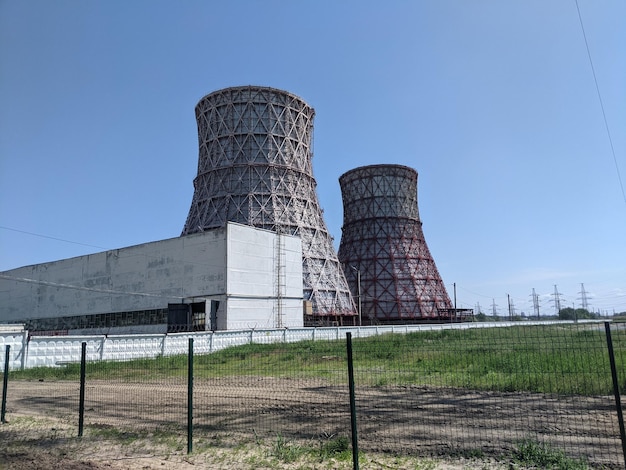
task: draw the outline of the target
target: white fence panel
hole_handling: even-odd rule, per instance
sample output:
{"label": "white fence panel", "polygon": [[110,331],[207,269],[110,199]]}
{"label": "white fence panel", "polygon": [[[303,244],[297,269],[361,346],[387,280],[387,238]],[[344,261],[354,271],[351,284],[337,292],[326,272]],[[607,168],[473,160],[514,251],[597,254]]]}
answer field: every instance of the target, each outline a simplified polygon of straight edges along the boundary
{"label": "white fence panel", "polygon": [[214,333],[212,351],[213,352],[233,346],[237,346],[250,343],[251,335],[252,331],[245,331],[225,331],[224,332]]}
{"label": "white fence panel", "polygon": [[9,346],[9,357],[8,370],[18,370],[24,367],[24,356],[27,332],[16,332],[14,333],[5,333],[0,335],[0,370],[4,372],[6,357],[6,347]]}
{"label": "white fence panel", "polygon": [[307,340],[314,340],[314,334],[315,328],[300,328],[298,329],[290,329],[286,331],[286,341],[291,342],[295,342]]}
{"label": "white fence panel", "polygon": [[[313,340],[335,340],[340,339],[340,330],[337,326],[333,328],[317,328],[316,327]],[[345,335],[342,336],[345,337]]]}
{"label": "white fence panel", "polygon": [[156,357],[163,354],[163,342],[166,335],[122,335],[118,336],[108,336],[105,345],[105,351],[103,357],[104,360],[109,360],[122,361],[140,358],[145,358]]}
{"label": "white fence panel", "polygon": [[198,333],[193,336],[194,340],[194,354],[207,354],[212,352],[213,339],[216,333],[210,332],[204,332],[202,333]]}
{"label": "white fence panel", "polygon": [[176,333],[163,336],[162,351],[163,356],[182,355],[188,354],[189,348],[189,338],[194,337],[194,352],[195,350],[195,336],[190,333]]}
{"label": "white fence panel", "polygon": [[287,330],[281,329],[276,330],[253,330],[252,333],[251,340],[253,343],[268,344],[281,342],[285,342],[285,331]]}
{"label": "white fence panel", "polygon": [[86,351],[87,355],[87,360],[96,360],[102,358],[102,344],[103,338],[98,336],[57,336],[55,337],[31,337],[28,345],[26,361],[24,366],[25,368],[40,367],[49,367],[81,362],[82,342],[87,343]]}

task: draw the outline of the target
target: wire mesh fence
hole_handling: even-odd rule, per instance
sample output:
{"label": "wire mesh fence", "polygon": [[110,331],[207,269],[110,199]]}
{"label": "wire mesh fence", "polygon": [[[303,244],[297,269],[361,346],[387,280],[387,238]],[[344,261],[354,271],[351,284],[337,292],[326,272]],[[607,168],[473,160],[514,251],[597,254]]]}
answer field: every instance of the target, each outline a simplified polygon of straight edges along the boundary
{"label": "wire mesh fence", "polygon": [[[515,450],[521,441],[530,441],[561,450],[571,457],[601,465],[623,462],[623,458],[605,334],[603,325],[573,327],[522,327],[490,329],[450,330],[378,338],[366,341],[357,340],[354,345],[360,442],[360,449],[436,455],[443,453],[454,454],[482,453],[501,455]],[[621,376],[624,377],[624,336],[614,343],[620,344]]]}
{"label": "wire mesh fence", "polygon": [[[57,430],[48,437],[76,436],[79,411],[83,412],[86,432],[122,436],[141,435],[173,441],[176,448],[191,450],[191,440],[206,446],[232,447],[243,441],[277,437],[305,443],[352,437],[351,424],[356,423],[360,452],[426,456],[485,455],[497,458],[514,453],[525,443],[553,449],[593,468],[624,468],[624,446],[618,405],[626,386],[626,329],[618,323],[610,326],[615,368],[612,373],[605,323],[497,327],[491,328],[452,329],[351,339],[355,408],[351,417],[346,338],[338,340],[243,345],[203,355],[191,354],[121,362],[95,361],[85,363],[84,408],[80,410],[80,365],[72,364],[57,368],[45,368],[11,372],[7,394],[7,415],[40,417]],[[2,425],[0,434],[11,428]]]}

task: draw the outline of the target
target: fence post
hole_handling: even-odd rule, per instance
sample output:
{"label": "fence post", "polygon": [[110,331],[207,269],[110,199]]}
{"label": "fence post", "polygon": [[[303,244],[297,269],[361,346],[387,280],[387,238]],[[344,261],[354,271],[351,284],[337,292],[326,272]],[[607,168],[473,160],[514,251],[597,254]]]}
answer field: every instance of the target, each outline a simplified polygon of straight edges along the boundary
{"label": "fence post", "polygon": [[626,434],[621,404],[619,385],[615,360],[613,345],[611,335],[610,322],[606,321],[605,324],[605,329],[610,362],[611,372],[618,420],[622,445],[622,449],[625,461],[626,461]]}
{"label": "fence post", "polygon": [[28,331],[26,330],[25,329],[22,341],[22,359],[21,370],[25,370],[27,363],[28,350],[29,340]]}
{"label": "fence post", "polygon": [[353,470],[359,470],[358,447],[357,425],[356,414],[355,391],[353,366],[352,343],[351,332],[346,332],[347,346],[348,370],[350,403],[351,423],[352,442]]}
{"label": "fence post", "polygon": [[194,339],[189,337],[188,354],[188,396],[187,419],[187,452],[188,454],[192,453],[193,447],[193,347]]}
{"label": "fence post", "polygon": [[101,342],[100,359],[101,361],[105,360],[105,347],[107,340],[107,335],[104,335],[102,338]]}
{"label": "fence post", "polygon": [[10,345],[6,345],[5,359],[4,363],[3,386],[2,400],[0,417],[0,421],[2,424],[6,423],[5,417],[6,413],[6,407],[8,384],[9,367],[10,349]]}
{"label": "fence post", "polygon": [[82,341],[81,348],[81,354],[80,377],[80,387],[79,410],[79,422],[78,437],[83,437],[84,415],[85,389],[85,383],[86,353],[86,349],[87,343]]}

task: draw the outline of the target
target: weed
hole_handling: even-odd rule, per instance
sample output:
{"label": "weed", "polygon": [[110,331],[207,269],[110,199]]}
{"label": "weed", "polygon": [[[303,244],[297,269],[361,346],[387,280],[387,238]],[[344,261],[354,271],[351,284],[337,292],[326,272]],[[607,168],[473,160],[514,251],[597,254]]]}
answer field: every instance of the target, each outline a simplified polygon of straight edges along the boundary
{"label": "weed", "polygon": [[281,434],[278,434],[276,440],[273,445],[271,451],[272,456],[281,462],[286,463],[290,463],[295,461],[302,456],[307,453],[307,449],[296,444],[288,442]]}
{"label": "weed", "polygon": [[424,459],[426,460],[422,460],[415,462],[415,466],[414,469],[417,470],[434,470],[437,468],[437,464],[435,461],[428,459]]}
{"label": "weed", "polygon": [[567,457],[563,451],[553,448],[546,444],[539,443],[531,440],[524,440],[518,444],[517,448],[513,454],[513,460],[518,463],[524,465],[547,469],[560,470],[584,470],[588,469],[588,465],[584,461]]}
{"label": "weed", "polygon": [[345,436],[336,436],[331,434],[323,433],[320,442],[319,455],[320,461],[324,461],[325,459],[334,458],[338,460],[347,460],[351,459],[352,455],[350,451],[350,440]]}

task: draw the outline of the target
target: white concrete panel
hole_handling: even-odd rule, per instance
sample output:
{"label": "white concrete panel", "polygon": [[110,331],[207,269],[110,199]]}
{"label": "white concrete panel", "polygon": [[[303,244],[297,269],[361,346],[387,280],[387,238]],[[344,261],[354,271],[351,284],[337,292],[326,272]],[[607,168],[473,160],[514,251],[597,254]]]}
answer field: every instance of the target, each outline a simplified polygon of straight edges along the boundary
{"label": "white concrete panel", "polygon": [[254,297],[276,297],[280,290],[280,297],[295,297],[302,298],[303,293],[302,274],[302,255],[301,240],[297,237],[276,234],[265,230],[251,230],[247,227],[231,223],[228,227],[228,245],[227,249],[228,267],[228,275],[227,294]]}
{"label": "white concrete panel", "polygon": [[315,340],[335,340],[340,339],[339,334],[339,328],[315,328]]}
{"label": "white concrete panel", "polygon": [[[303,280],[302,247],[301,238],[282,235],[282,239],[281,243],[284,251],[282,259],[284,268],[285,275],[281,281],[284,285],[283,297],[298,298],[303,301]],[[300,311],[302,308],[302,302],[300,302]],[[301,310],[298,315],[303,316]]]}
{"label": "white concrete panel", "polygon": [[250,343],[251,331],[239,331],[230,331],[218,332],[214,333],[213,342],[213,346],[212,350],[213,352],[221,350],[230,347],[237,346]]}
{"label": "white concrete panel", "polygon": [[[293,328],[298,328],[303,327],[302,304],[300,299],[254,299],[230,297],[228,300],[228,322],[227,329],[253,329],[282,328],[286,327]],[[278,301],[283,305],[278,309]]]}
{"label": "white concrete panel", "polygon": [[227,295],[245,295],[251,297],[271,297],[275,295],[274,286],[275,279],[273,258],[274,254],[275,233],[262,230],[251,231],[240,225],[229,225],[227,228],[228,232],[227,261],[228,266]]}
{"label": "white concrete panel", "polygon": [[94,336],[60,336],[56,337],[31,337],[28,343],[28,349],[25,367],[27,368],[44,366],[45,367],[53,367],[71,363],[79,363],[81,359],[82,342],[87,342],[86,353],[86,360],[92,361],[101,359],[102,337]]}
{"label": "white concrete panel", "polygon": [[287,329],[269,329],[267,330],[257,330],[253,331],[251,339],[252,343],[267,344],[285,342]]}
{"label": "white concrete panel", "polygon": [[108,359],[121,361],[149,357],[156,357],[163,354],[163,343],[165,335],[130,335],[126,336],[108,336],[105,345],[105,351],[104,356]]}
{"label": "white concrete panel", "polygon": [[8,370],[18,370],[22,368],[27,338],[25,332],[14,332],[9,331],[0,333],[0,371],[4,371],[6,358],[7,346],[9,346],[9,357]]}

